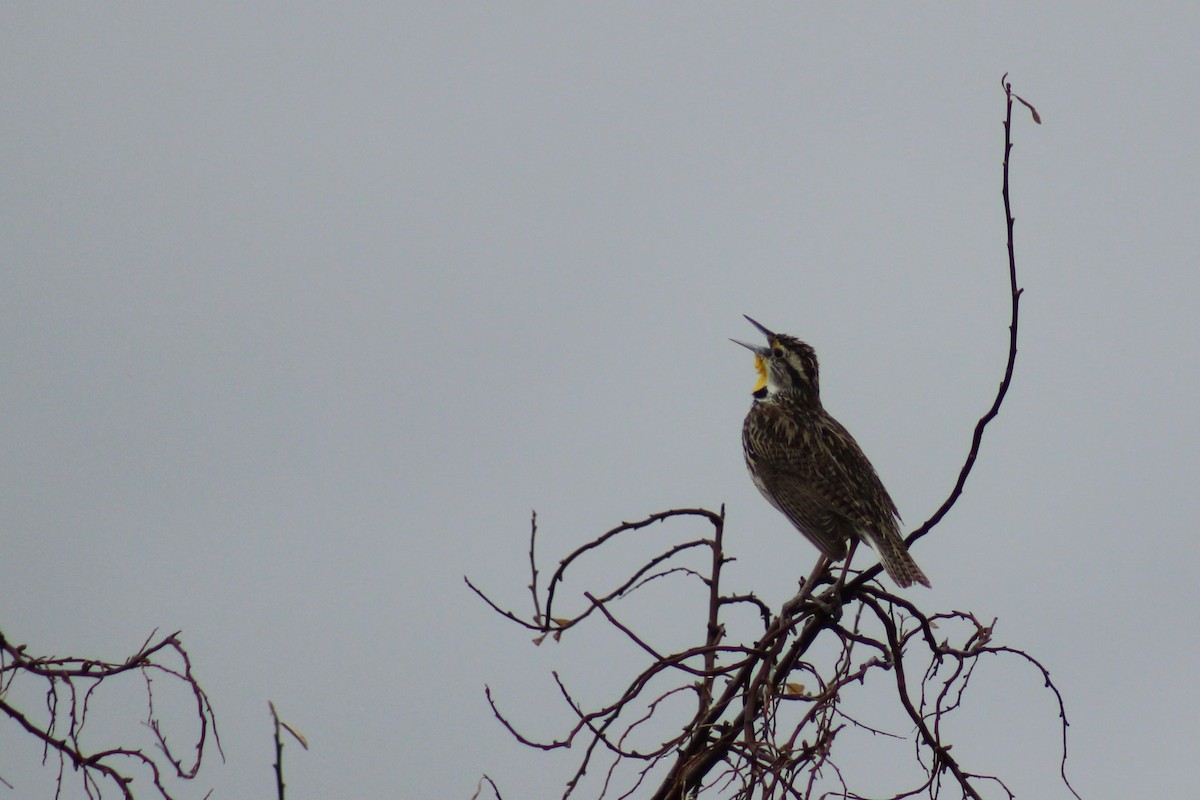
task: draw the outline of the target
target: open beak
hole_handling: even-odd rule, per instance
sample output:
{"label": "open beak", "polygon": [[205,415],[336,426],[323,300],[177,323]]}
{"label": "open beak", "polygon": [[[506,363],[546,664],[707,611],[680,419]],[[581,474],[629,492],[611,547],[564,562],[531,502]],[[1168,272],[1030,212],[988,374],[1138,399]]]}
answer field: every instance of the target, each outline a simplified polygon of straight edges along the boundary
{"label": "open beak", "polygon": [[[767,356],[770,351],[770,347],[753,345],[736,339],[729,340],[744,347],[745,347],[761,357]],[[747,320],[763,333],[769,343],[776,335],[751,317],[744,315]]]}
{"label": "open beak", "polygon": [[[757,398],[766,396],[768,381],[768,371],[765,359],[771,354],[771,346],[758,346],[734,339],[730,340],[752,351],[755,355],[755,367],[758,375],[758,379],[752,392]],[[745,317],[749,321],[765,335],[769,344],[776,336],[769,330],[750,317]]]}

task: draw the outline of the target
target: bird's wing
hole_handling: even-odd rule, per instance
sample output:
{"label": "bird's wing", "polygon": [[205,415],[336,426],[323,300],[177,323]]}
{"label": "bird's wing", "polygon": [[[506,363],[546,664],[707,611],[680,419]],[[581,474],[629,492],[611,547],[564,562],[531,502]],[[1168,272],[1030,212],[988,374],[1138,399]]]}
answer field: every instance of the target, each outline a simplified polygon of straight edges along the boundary
{"label": "bird's wing", "polygon": [[759,404],[750,412],[757,417],[747,421],[747,453],[754,458],[765,495],[826,553],[842,550],[837,543],[854,535],[860,530],[883,533],[887,530],[897,530],[898,511],[868,459],[850,433],[826,413],[798,418],[771,404]]}
{"label": "bird's wing", "polygon": [[774,506],[825,555],[833,559],[840,559],[846,554],[847,544],[854,532],[827,497],[820,469],[816,466],[817,454],[812,451],[801,428],[785,414],[768,404],[760,404],[752,410],[745,429],[744,438],[745,451],[757,484],[766,499]]}
{"label": "bird's wing", "polygon": [[857,526],[882,533],[897,528],[898,510],[879,478],[874,468],[850,433],[834,419],[825,414],[820,425],[815,425],[812,446],[823,451],[821,457],[812,461],[817,466],[812,475],[812,479],[832,509]]}
{"label": "bird's wing", "polygon": [[833,560],[839,560],[846,555],[849,542],[853,533],[843,519],[832,513],[816,497],[806,492],[780,488],[775,491],[771,501],[797,529],[825,555]]}

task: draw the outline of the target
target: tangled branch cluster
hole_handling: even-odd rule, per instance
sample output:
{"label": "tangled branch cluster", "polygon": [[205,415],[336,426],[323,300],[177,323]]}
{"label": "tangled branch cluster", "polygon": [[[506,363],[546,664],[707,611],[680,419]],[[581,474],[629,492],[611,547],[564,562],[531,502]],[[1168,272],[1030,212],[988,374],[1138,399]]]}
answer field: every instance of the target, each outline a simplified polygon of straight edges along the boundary
{"label": "tangled branch cluster", "polygon": [[[62,794],[68,765],[78,773],[87,798],[101,798],[105,785],[116,786],[122,797],[132,800],[134,775],[127,773],[124,763],[131,761],[145,769],[159,795],[166,800],[172,797],[165,782],[170,779],[191,780],[197,776],[210,736],[219,753],[220,743],[210,702],[193,673],[189,656],[176,633],[154,641],[154,633],[125,662],[110,662],[72,657],[40,657],[28,655],[26,646],[12,644],[0,632],[0,712],[43,743],[43,762],[56,755],[58,762],[56,798]],[[127,674],[139,675],[145,684],[146,712],[145,724],[151,733],[153,749],[119,746],[91,752],[82,739],[89,717],[89,707],[102,684]],[[155,705],[155,681],[161,679],[183,686],[192,699],[199,730],[191,744],[190,755],[170,744]],[[39,715],[27,714],[9,702],[12,690],[20,681],[23,691],[37,690],[23,684],[33,681],[43,685],[46,711],[43,722]]]}
{"label": "tangled branch cluster", "polygon": [[[1062,728],[1061,780],[1074,793],[1065,773],[1067,720],[1061,695],[1042,663],[1021,649],[993,644],[994,621],[986,624],[966,612],[928,613],[879,584],[880,567],[819,573],[776,613],[752,593],[730,593],[722,584],[722,569],[731,559],[724,548],[725,510],[673,509],[615,527],[564,557],[541,590],[536,552],[537,524],[533,517],[529,551],[532,609],[526,616],[503,609],[468,579],[469,587],[502,616],[538,634],[536,641],[559,637],[588,620],[603,620],[647,655],[647,663],[614,699],[598,708],[586,710],[555,672],[554,680],[577,721],[563,736],[545,742],[526,737],[486,690],[487,699],[497,719],[523,744],[546,750],[583,745],[583,755],[563,794],[570,797],[590,770],[607,760],[600,796],[626,798],[640,793],[658,800],[690,798],[709,791],[731,798],[862,798],[855,779],[838,768],[836,744],[848,729],[911,740],[919,779],[892,797],[941,796],[944,791],[978,800],[987,784],[1014,796],[1000,777],[976,772],[953,756],[946,732],[946,721],[961,708],[975,669],[986,655],[1017,659],[1038,671],[1057,702]],[[582,592],[583,611],[567,618],[554,614],[566,570],[620,537],[659,523],[682,518],[701,518],[712,533],[666,547],[604,593]],[[644,639],[618,616],[617,604],[651,582],[670,579],[701,582],[708,593],[702,643],[669,652]],[[1011,381],[1016,356],[1019,301],[1008,178],[1013,99],[1038,114],[1001,79],[1007,101],[1002,191],[1007,225],[1011,300],[1010,347],[1004,375],[993,403],[975,426],[970,451],[950,495],[929,520],[906,539],[909,546],[930,531],[956,502],[979,453],[984,429],[999,411]],[[886,732],[849,713],[851,690],[866,685],[888,684],[912,732],[904,735]],[[761,632],[741,643],[726,640],[729,613],[738,608],[752,608],[761,620]],[[691,695],[696,707],[684,717],[670,716],[679,706],[675,699]],[[706,568],[689,567],[688,555],[707,551]],[[644,744],[644,732],[652,728],[669,732]],[[488,787],[499,797],[499,788],[484,775]]]}
{"label": "tangled branch cluster", "polygon": [[[594,710],[585,710],[556,673],[557,688],[578,721],[562,737],[540,742],[524,736],[486,691],[495,717],[523,744],[545,750],[584,745],[584,754],[563,795],[572,796],[584,775],[606,756],[606,776],[600,796],[630,797],[655,780],[654,799],[689,797],[710,789],[732,798],[804,798],[818,796],[824,777],[832,776],[835,797],[860,798],[834,758],[836,740],[847,727],[898,738],[848,713],[848,691],[888,672],[900,707],[911,722],[921,781],[894,796],[939,795],[948,780],[966,797],[980,798],[980,782],[993,782],[1013,797],[1000,777],[975,773],[957,761],[943,732],[948,717],[959,708],[978,662],[984,655],[1008,655],[1037,668],[1056,700],[1063,727],[1063,779],[1065,783],[1066,719],[1062,698],[1043,665],[1023,650],[992,644],[993,627],[962,611],[928,614],[873,579],[874,568],[837,582],[828,570],[773,616],[753,594],[727,594],[722,588],[721,569],[730,559],[723,547],[725,514],[703,509],[674,509],[614,528],[561,560],[544,592],[539,589],[535,554],[536,516],[531,526],[532,613],[527,619],[497,605],[468,580],[472,589],[500,615],[540,635],[558,638],[591,617],[601,618],[644,651],[649,660],[614,700]],[[556,593],[568,568],[603,544],[656,523],[684,517],[700,517],[711,526],[711,535],[675,544],[640,566],[603,597],[585,591],[586,609],[572,619],[551,616]],[[703,582],[709,596],[705,643],[672,652],[659,651],[619,618],[613,606],[651,581],[673,577]],[[650,747],[629,744],[636,733],[659,716],[667,700],[681,694],[692,694],[697,704],[690,718],[665,724],[673,732]],[[753,607],[762,618],[762,633],[750,644],[725,642],[726,611],[737,606]],[[683,552],[705,547],[713,558],[705,573],[676,563]],[[620,765],[636,764],[635,776],[619,793],[613,782]],[[955,636],[937,640],[940,629],[955,629]]]}

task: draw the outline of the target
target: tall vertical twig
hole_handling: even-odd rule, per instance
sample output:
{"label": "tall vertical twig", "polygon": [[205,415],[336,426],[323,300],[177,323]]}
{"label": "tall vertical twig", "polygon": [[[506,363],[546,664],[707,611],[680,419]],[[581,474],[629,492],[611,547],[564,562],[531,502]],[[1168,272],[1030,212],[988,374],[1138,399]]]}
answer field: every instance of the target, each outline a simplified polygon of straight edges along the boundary
{"label": "tall vertical twig", "polygon": [[[589,712],[555,672],[556,685],[578,722],[561,738],[540,742],[522,735],[485,689],[494,716],[522,743],[545,750],[571,747],[581,737],[587,741],[583,757],[563,796],[572,796],[598,755],[607,751],[612,758],[598,796],[607,796],[619,765],[631,767],[635,777],[621,798],[631,797],[655,774],[652,800],[682,800],[716,788],[722,796],[749,799],[820,797],[819,783],[832,775],[838,797],[859,798],[834,760],[835,741],[848,729],[912,740],[921,777],[917,785],[895,796],[940,795],[945,780],[965,797],[981,799],[979,784],[990,781],[1012,795],[1000,777],[970,771],[953,756],[941,722],[959,708],[980,656],[1003,653],[1036,665],[1058,700],[1063,728],[1062,781],[1074,792],[1066,778],[1066,718],[1060,693],[1039,661],[1015,647],[989,645],[995,628],[962,611],[930,614],[878,584],[879,565],[827,586],[827,570],[816,572],[799,593],[774,613],[751,593],[727,594],[723,584],[725,513],[701,509],[675,509],[621,525],[576,548],[559,562],[542,595],[538,591],[537,567],[531,535],[533,611],[531,618],[502,608],[467,579],[468,587],[505,618],[556,639],[595,613],[640,649],[650,661],[615,700]],[[610,591],[581,591],[587,606],[573,616],[553,617],[550,610],[563,589],[568,567],[621,537],[659,523],[691,516],[706,517],[713,530],[708,536],[676,543],[634,569]],[[614,608],[652,580],[698,579],[708,591],[701,644],[673,652],[659,649],[618,616]],[[979,455],[984,429],[997,415],[1011,384],[1017,351],[1019,301],[1009,179],[1013,99],[1023,103],[1040,123],[1034,107],[1013,93],[1006,79],[1002,79],[1006,100],[1002,193],[1006,220],[1011,311],[1008,359],[993,403],[975,425],[968,455],[949,496],[927,522],[907,537],[910,544],[928,533],[955,504]],[[909,736],[887,732],[846,714],[848,697],[878,672],[891,672],[897,701],[915,728]],[[632,732],[658,715],[666,699],[681,691],[695,691],[698,705],[689,719],[666,723],[660,744],[634,749],[625,744]],[[764,629],[753,641],[730,642],[725,622],[727,610],[742,604],[758,610]],[[679,562],[698,546],[710,548],[707,570]],[[963,631],[933,633],[938,622],[966,625]],[[681,676],[675,688],[652,689],[672,674]],[[924,670],[909,670],[908,660],[927,658]],[[813,655],[831,649],[835,656]]]}
{"label": "tall vertical twig", "polygon": [[273,766],[276,775],[277,795],[278,800],[285,800],[285,784],[283,774],[282,760],[284,747],[282,733],[284,729],[295,738],[306,751],[308,747],[307,740],[299,731],[289,724],[281,720],[273,701],[269,701],[269,707],[273,720],[274,730],[275,762]]}

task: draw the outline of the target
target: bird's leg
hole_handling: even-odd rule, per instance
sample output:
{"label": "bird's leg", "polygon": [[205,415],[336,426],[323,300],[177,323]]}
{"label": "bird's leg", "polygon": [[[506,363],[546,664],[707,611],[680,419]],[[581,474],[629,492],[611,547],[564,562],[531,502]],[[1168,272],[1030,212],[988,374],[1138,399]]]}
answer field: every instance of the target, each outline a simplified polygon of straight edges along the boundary
{"label": "bird's leg", "polygon": [[830,564],[830,559],[822,553],[811,574],[804,581],[798,594],[784,605],[783,609],[784,613],[789,615],[799,608],[806,600],[812,597],[817,581]]}
{"label": "bird's leg", "polygon": [[829,557],[822,555],[819,559],[812,572],[805,580],[801,588],[801,595],[812,596],[819,578],[828,567],[830,563]]}
{"label": "bird's leg", "polygon": [[[841,609],[841,592],[846,580],[847,575],[858,544],[858,539],[852,539],[842,570],[838,578],[830,589],[823,593],[821,599],[813,595],[812,602],[826,612],[831,618],[836,619],[840,617]],[[823,561],[828,562],[828,558],[823,557]],[[819,564],[822,568],[825,564]]]}
{"label": "bird's leg", "polygon": [[840,596],[841,591],[846,581],[847,575],[850,569],[852,560],[854,556],[860,540],[854,537],[851,542],[842,571],[834,587],[833,591],[835,596]]}

